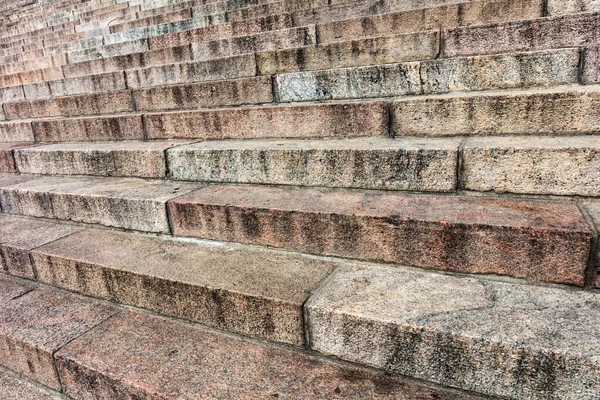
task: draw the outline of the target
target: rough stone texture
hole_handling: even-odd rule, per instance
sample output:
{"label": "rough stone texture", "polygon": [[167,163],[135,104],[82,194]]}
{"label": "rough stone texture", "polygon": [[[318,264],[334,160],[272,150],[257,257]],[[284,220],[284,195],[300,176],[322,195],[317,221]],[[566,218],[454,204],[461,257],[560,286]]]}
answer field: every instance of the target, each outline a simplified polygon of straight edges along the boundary
{"label": "rough stone texture", "polygon": [[597,352],[600,341],[600,296],[593,293],[437,274],[401,268],[372,267],[340,270],[306,304],[311,346],[314,350],[352,361],[451,386],[458,386],[481,393],[514,399],[567,400],[597,399],[600,388],[600,362]]}
{"label": "rough stone texture", "polygon": [[538,0],[511,0],[489,1],[483,0],[426,8],[395,13],[390,13],[319,24],[319,43],[330,43],[336,41],[341,41],[414,32],[416,26],[420,30],[436,30],[449,27],[476,25],[522,19],[541,17],[542,1]]}
{"label": "rough stone texture", "polygon": [[35,278],[34,270],[30,260],[29,254],[31,250],[35,248],[76,232],[79,228],[42,221],[28,219],[5,215],[0,215],[0,258],[3,271],[8,274],[31,279]]}
{"label": "rough stone texture", "polygon": [[439,32],[432,31],[394,36],[327,44],[322,46],[309,46],[270,52],[257,53],[257,62],[260,73],[264,75],[313,70],[364,66],[434,58],[439,50]]}
{"label": "rough stone texture", "polygon": [[116,72],[128,69],[161,65],[191,61],[191,51],[189,45],[175,47],[129,54],[107,58],[66,65],[63,66],[65,77],[75,77],[112,72]]}
{"label": "rough stone texture", "polygon": [[171,178],[176,180],[268,184],[398,190],[411,190],[449,192],[456,189],[456,172],[460,139],[407,139],[399,140],[384,138],[359,138],[355,139],[315,140],[271,140],[237,141],[233,140],[206,142],[173,148],[168,151],[168,161]]}
{"label": "rough stone texture", "polygon": [[214,58],[221,57],[258,52],[269,51],[280,49],[293,48],[308,45],[316,44],[316,40],[315,25],[310,26],[294,28],[276,31],[263,32],[247,36],[236,37],[214,41],[195,42],[191,44],[192,54],[193,59],[198,60],[206,60]]}
{"label": "rough stone texture", "polygon": [[319,254],[396,263],[420,267],[472,273],[492,273],[536,280],[583,285],[585,269],[590,248],[591,232],[576,205],[570,202],[473,198],[474,197],[418,195],[348,190],[254,186],[206,186],[169,202],[173,233],[178,235],[287,248]]}
{"label": "rough stone texture", "polygon": [[504,134],[545,134],[564,135],[600,132],[600,92],[596,88],[587,90],[580,87],[507,92],[474,93],[434,96],[397,100],[392,103],[392,128],[395,135],[481,135]]}
{"label": "rough stone texture", "polygon": [[57,353],[57,364],[66,394],[77,400],[82,400],[91,396],[100,400],[110,400],[124,396],[145,399],[184,398],[213,399],[220,398],[257,400],[268,398],[303,399],[334,399],[415,400],[473,400],[478,397],[445,389],[433,388],[420,382],[397,380],[382,373],[333,362],[287,348],[258,343],[213,332],[197,327],[139,314],[128,313],[116,316],[98,328],[73,342]]}
{"label": "rough stone texture", "polygon": [[132,178],[55,177],[44,177],[9,186],[3,185],[0,178],[0,202],[3,212],[8,213],[92,223],[143,231],[169,233],[169,228],[166,213],[166,202],[172,198],[196,189],[199,185],[158,181],[150,181]]}
{"label": "rough stone texture", "polygon": [[44,118],[42,117],[87,115],[96,114],[107,114],[121,112],[133,111],[130,92],[128,91],[112,92],[75,96],[60,97],[44,100],[34,100],[10,103],[5,103],[4,107],[7,119]]}
{"label": "rough stone texture", "polygon": [[528,51],[557,48],[582,46],[594,44],[600,44],[600,14],[581,14],[561,17],[509,22],[498,24],[454,28],[443,31],[444,56],[448,57],[509,52],[516,51]]}
{"label": "rough stone texture", "polygon": [[0,364],[6,367],[53,389],[61,390],[54,364],[53,354],[63,346],[115,314],[113,309],[89,300],[47,289],[37,289],[32,292],[11,301],[0,303]]}
{"label": "rough stone texture", "polygon": [[133,93],[137,109],[149,111],[188,108],[211,107],[234,105],[268,103],[273,101],[272,82],[270,77],[256,77],[233,80],[227,80],[184,85],[170,86],[141,89],[136,89]]}
{"label": "rough stone texture", "polygon": [[277,2],[273,3],[259,4],[235,10],[228,10],[228,21],[239,21],[267,16],[277,15],[296,11],[323,7],[328,5],[328,0],[289,0],[287,1]]}
{"label": "rough stone texture", "polygon": [[579,49],[567,49],[503,55],[498,55],[425,61],[421,62],[421,76],[424,93],[442,93],[447,92],[515,88],[525,88],[535,86],[554,86],[564,84],[574,84],[578,83]]}
{"label": "rough stone texture", "polygon": [[41,83],[37,83],[24,86],[25,95],[27,99],[46,99],[58,96],[76,95],[100,92],[123,90],[127,88],[124,75],[122,72],[104,74],[58,80]]}
{"label": "rough stone texture", "polygon": [[103,231],[89,230],[36,249],[33,255],[40,281],[88,295],[145,308],[164,314],[189,320],[230,331],[298,345],[304,345],[304,330],[302,307],[310,292],[339,264],[284,252],[252,248],[236,245],[188,241]]}
{"label": "rough stone texture", "polygon": [[470,190],[533,194],[577,195],[590,196],[600,196],[600,136],[561,137],[511,137],[469,139],[464,143],[462,181],[465,188]]}
{"label": "rough stone texture", "polygon": [[585,12],[591,12],[600,11],[600,1],[596,0],[548,0],[547,8],[548,12],[548,15],[554,16],[559,15],[573,14]]}
{"label": "rough stone texture", "polygon": [[2,395],[4,400],[64,400],[65,398],[56,392],[55,392],[34,384],[15,374],[4,369],[0,369],[0,392]]}
{"label": "rough stone texture", "polygon": [[60,79],[64,78],[61,68],[48,68],[44,69],[37,69],[39,70],[21,72],[16,74],[6,75],[0,76],[0,86],[3,87],[14,86],[43,81]]}
{"label": "rough stone texture", "polygon": [[162,85],[200,82],[207,81],[252,77],[256,75],[256,69],[255,58],[253,54],[228,57],[204,61],[192,62],[149,67],[149,68],[129,70],[125,72],[127,79],[127,85],[131,88],[150,87]]}
{"label": "rough stone texture", "polygon": [[0,304],[4,304],[25,294],[35,289],[35,285],[31,282],[22,280],[15,279],[6,275],[0,274]]}
{"label": "rough stone texture", "polygon": [[2,122],[0,125],[0,142],[32,142],[34,137],[33,135],[32,126],[30,122]]}
{"label": "rough stone texture", "polygon": [[90,175],[112,177],[164,178],[166,174],[166,161],[165,150],[175,146],[189,144],[189,141],[155,141],[151,142],[135,141],[125,141],[123,142],[65,143],[38,146],[27,149],[16,150],[14,154],[16,167],[22,173],[53,175]]}
{"label": "rough stone texture", "polygon": [[248,138],[343,137],[388,135],[388,116],[387,103],[381,102],[347,103],[336,103],[230,108],[211,110],[202,110],[190,112],[176,112],[149,114],[144,115],[146,132],[149,139],[188,138],[202,138],[209,139]]}
{"label": "rough stone texture", "polygon": [[279,100],[285,102],[337,99],[364,98],[422,94],[422,88],[419,71],[420,64],[416,62],[397,64],[328,70],[289,73],[276,76],[276,89]]}
{"label": "rough stone texture", "polygon": [[116,56],[144,52],[149,50],[148,39],[141,39],[139,40],[134,40],[121,43],[111,44],[90,49],[69,53],[69,63],[71,64],[100,59],[104,59]]}
{"label": "rough stone texture", "polygon": [[582,83],[587,84],[595,84],[600,83],[600,46],[593,46],[593,47],[584,48],[582,58],[583,56],[581,75]]}
{"label": "rough stone texture", "polygon": [[143,128],[142,115],[131,115],[99,116],[76,118],[66,118],[42,120],[34,120],[31,124],[36,141],[45,142],[78,141],[127,140],[142,140],[144,136]]}
{"label": "rough stone texture", "polygon": [[8,186],[24,182],[35,179],[35,177],[33,176],[24,175],[20,175],[13,173],[1,173],[0,171],[0,186],[5,187],[3,186]]}
{"label": "rough stone texture", "polygon": [[16,172],[14,159],[13,156],[13,151],[26,147],[30,146],[30,144],[16,143],[0,143],[0,172]]}
{"label": "rough stone texture", "polygon": [[274,30],[279,30],[293,27],[291,15],[286,14],[275,15],[242,21],[233,21],[229,23],[211,26],[158,36],[149,38],[151,50],[165,48],[204,41],[217,40],[232,37],[246,36],[256,33]]}
{"label": "rough stone texture", "polygon": [[23,100],[25,99],[25,97],[22,86],[16,86],[10,87],[0,88],[0,103]]}

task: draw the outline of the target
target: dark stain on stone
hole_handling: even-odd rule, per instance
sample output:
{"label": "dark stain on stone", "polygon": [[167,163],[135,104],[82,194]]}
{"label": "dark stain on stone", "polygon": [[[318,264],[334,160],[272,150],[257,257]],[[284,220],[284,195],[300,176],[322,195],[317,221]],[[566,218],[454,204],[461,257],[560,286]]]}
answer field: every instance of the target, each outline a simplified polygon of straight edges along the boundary
{"label": "dark stain on stone", "polygon": [[258,238],[261,234],[261,226],[259,218],[255,210],[243,210],[240,212],[240,216],[242,224],[242,228],[245,236],[249,238]]}

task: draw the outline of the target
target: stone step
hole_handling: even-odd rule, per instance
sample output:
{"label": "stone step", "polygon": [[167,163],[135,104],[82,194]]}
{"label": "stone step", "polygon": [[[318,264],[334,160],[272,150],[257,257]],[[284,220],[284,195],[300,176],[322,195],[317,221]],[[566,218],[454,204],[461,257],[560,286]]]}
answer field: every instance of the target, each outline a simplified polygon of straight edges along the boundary
{"label": "stone step", "polygon": [[[324,358],[289,346],[283,346],[230,335],[195,325],[134,311],[123,311],[66,344],[60,343],[61,348],[53,355],[64,393],[68,398],[123,397],[155,399],[184,397],[197,398],[199,393],[211,398],[227,398],[254,399],[277,397],[289,399],[366,398],[380,400],[402,399],[483,400],[480,396],[456,390],[442,388],[420,381],[387,375],[379,371]],[[54,289],[42,287],[24,295],[26,290],[20,280],[0,277],[8,282],[0,286],[2,317],[20,313],[16,323],[28,324],[39,340],[54,344],[67,335],[63,334],[64,329],[74,326],[73,320],[88,312],[71,334],[75,335],[88,326],[115,311],[77,295],[66,295]],[[20,356],[16,351],[7,355],[6,364]],[[35,349],[44,354],[39,343],[35,343]],[[26,339],[15,337],[21,343],[26,343]],[[34,360],[35,354],[26,358]],[[48,322],[48,314],[54,317]],[[0,385],[6,385],[1,377]],[[37,400],[46,397],[33,397]],[[28,397],[16,397],[23,400]]]}
{"label": "stone step", "polygon": [[3,132],[2,125],[14,125],[21,124],[22,132],[19,136],[23,142],[30,135],[30,129],[37,142],[93,141],[144,140],[144,126],[141,114],[128,114],[126,115],[105,115],[76,118],[62,118],[42,119],[34,120],[30,123],[12,122],[8,122],[0,124],[0,132]]}
{"label": "stone step", "polygon": [[547,9],[548,15],[553,16],[570,14],[574,14],[586,12],[595,12],[600,11],[600,5],[597,1],[593,0],[583,0],[579,1],[565,0],[549,0],[548,2]]}
{"label": "stone step", "polygon": [[81,222],[155,233],[169,233],[170,230],[166,210],[166,204],[168,200],[199,188],[200,184],[129,178],[67,177],[43,177],[28,175],[0,174],[0,205],[3,213]]}
{"label": "stone step", "polygon": [[[526,136],[527,137],[510,136],[493,138],[485,137],[468,139],[463,143],[461,184],[465,189],[483,192],[487,191],[530,194],[600,196],[600,136],[552,137]],[[30,149],[15,150],[16,154]]]}
{"label": "stone step", "polygon": [[[395,190],[450,192],[456,190],[458,151],[461,140],[457,138],[436,140],[418,138],[398,140],[385,138],[355,138],[351,139],[307,140],[235,140],[204,142],[167,149],[170,177],[175,180],[229,183],[243,183]],[[40,170],[59,171],[52,168],[55,163],[48,159],[37,159],[36,168],[22,168],[21,157],[44,152],[45,147],[15,150],[16,165],[20,172],[35,172]],[[65,160],[57,160],[58,165]]]}
{"label": "stone step", "polygon": [[40,281],[75,292],[119,303],[140,307],[173,317],[181,318],[225,330],[300,346],[305,345],[302,306],[312,292],[340,263],[296,254],[239,245],[183,240],[101,230],[85,230],[36,249],[31,254]]}
{"label": "stone step", "polygon": [[[194,111],[150,113],[144,114],[145,131],[149,139],[206,139],[285,138],[338,137],[369,136],[384,136],[388,134],[388,105],[384,102],[336,102],[289,105],[226,108]],[[51,129],[55,132],[59,132],[60,128]]]}
{"label": "stone step", "polygon": [[597,111],[600,104],[600,86],[568,86],[564,87],[540,90],[523,90],[427,96],[419,98],[397,99],[392,104],[392,131],[397,136],[406,135],[410,136],[415,135],[436,136],[441,135],[514,135],[537,134],[568,135],[595,133],[600,132],[600,125]]}
{"label": "stone step", "polygon": [[14,151],[30,146],[30,144],[18,143],[0,143],[0,172],[17,172],[14,161],[13,154]]}
{"label": "stone step", "polygon": [[579,59],[579,49],[561,49],[547,51],[433,60],[361,67],[287,73],[276,76],[276,87],[278,99],[283,102],[399,96],[466,91],[480,91],[485,90],[574,84],[578,83]]}
{"label": "stone step", "polygon": [[34,142],[34,136],[31,124],[30,122],[19,121],[17,122],[0,122],[0,143],[13,142]]}
{"label": "stone step", "polygon": [[[125,141],[121,142],[104,142],[62,143],[30,147],[28,152],[26,148],[12,147],[16,168],[20,173],[51,175],[86,175],[112,177],[165,178],[167,173],[167,159],[166,152],[169,148],[190,143],[189,141],[154,141],[150,142],[136,141]],[[2,156],[0,151],[0,171]]]}
{"label": "stone step", "polygon": [[[495,23],[513,20],[542,17],[542,0],[497,0],[495,1],[475,1],[452,4],[406,11],[369,16],[319,24],[319,44],[361,39],[380,36],[412,33],[416,30],[437,30],[445,28]],[[315,20],[306,20],[305,23],[315,23]]]}
{"label": "stone step", "polygon": [[87,49],[76,51],[68,52],[68,63],[70,64],[107,58],[124,55],[146,52],[149,50],[149,44],[148,39],[144,38],[141,39],[126,41],[113,44],[103,45]]}
{"label": "stone step", "polygon": [[64,77],[61,67],[51,67],[53,68],[38,69],[31,71],[22,72],[14,74],[0,76],[0,88],[8,87],[53,80],[63,79]]}
{"label": "stone step", "polygon": [[236,185],[210,185],[169,201],[173,235],[287,248],[315,254],[402,264],[419,267],[471,273],[497,274],[542,281],[583,285],[592,239],[592,232],[575,203],[570,201],[501,199],[460,196],[403,194],[377,191]]}
{"label": "stone step", "polygon": [[328,5],[328,0],[288,0],[286,1],[280,1],[264,4],[260,4],[234,10],[228,10],[227,14],[229,21],[239,21],[262,17],[279,14],[290,13],[301,10],[306,10],[316,8],[320,8]]}
{"label": "stone step", "polygon": [[444,275],[401,268],[377,267],[359,267],[351,269],[340,269],[307,301],[306,308],[310,346],[313,350],[345,360],[380,368],[392,373],[397,373],[489,395],[513,399],[556,399],[575,400],[596,399],[600,390],[599,366],[597,354],[600,324],[600,295],[595,293],[480,279],[476,277]]}
{"label": "stone step", "polygon": [[26,99],[30,100],[47,99],[55,97],[95,93],[124,90],[128,88],[123,72],[114,72],[110,73],[73,78],[67,78],[63,79],[24,85],[23,88]]}
{"label": "stone step", "polygon": [[37,279],[38,273],[34,267],[30,257],[31,250],[59,239],[70,235],[80,230],[78,227],[47,221],[14,216],[4,214],[0,214],[0,264],[4,273],[24,278],[33,279]]}
{"label": "stone step", "polygon": [[111,307],[74,295],[36,287],[30,284],[0,275],[1,288],[0,303],[0,365],[25,376],[55,390],[62,390],[54,359],[54,353],[77,337],[116,314],[116,310]]}
{"label": "stone step", "polygon": [[3,395],[5,400],[67,400],[67,398],[59,394],[58,392],[47,389],[12,372],[3,368],[0,368],[0,391]]}

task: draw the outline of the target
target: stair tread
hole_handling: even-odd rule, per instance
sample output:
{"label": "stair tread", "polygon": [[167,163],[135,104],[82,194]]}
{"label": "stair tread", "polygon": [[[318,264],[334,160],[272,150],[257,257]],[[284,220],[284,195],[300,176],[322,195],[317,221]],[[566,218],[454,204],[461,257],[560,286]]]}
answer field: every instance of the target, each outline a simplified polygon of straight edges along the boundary
{"label": "stair tread", "polygon": [[58,393],[45,388],[38,385],[2,368],[0,371],[0,392],[3,394],[4,400],[64,400],[67,399]]}

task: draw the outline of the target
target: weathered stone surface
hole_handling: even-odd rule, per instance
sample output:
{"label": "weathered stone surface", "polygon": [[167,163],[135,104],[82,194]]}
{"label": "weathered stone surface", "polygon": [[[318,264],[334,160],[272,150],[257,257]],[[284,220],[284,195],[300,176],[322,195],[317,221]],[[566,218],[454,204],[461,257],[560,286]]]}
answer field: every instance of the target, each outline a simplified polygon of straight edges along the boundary
{"label": "weathered stone surface", "polygon": [[[587,201],[581,205],[587,212],[596,228],[597,230],[600,226],[600,202],[591,200],[593,201]],[[600,249],[598,249],[596,253],[596,260],[595,258],[596,265],[592,267],[594,268],[591,284],[596,288],[600,288],[600,268],[598,268],[600,265]]]}
{"label": "weathered stone surface", "polygon": [[443,31],[444,56],[448,57],[509,52],[516,51],[528,51],[557,48],[582,46],[594,44],[600,44],[600,14],[579,14],[553,18],[547,18],[468,27],[458,27]]}
{"label": "weathered stone surface", "polygon": [[220,139],[237,138],[250,138],[339,137],[388,135],[388,115],[387,104],[383,102],[349,102],[347,103],[336,103],[229,108],[188,112],[176,112],[149,114],[144,115],[146,132],[149,139],[190,138]]}
{"label": "weathered stone surface", "polygon": [[435,30],[452,27],[486,24],[522,19],[541,17],[542,5],[541,0],[507,0],[487,1],[483,0],[453,4],[394,13],[390,13],[319,24],[319,43],[327,43],[388,35],[394,35],[414,32],[416,26],[420,30]]}
{"label": "weathered stone surface", "polygon": [[329,70],[288,73],[276,76],[276,89],[279,100],[285,102],[337,99],[364,98],[422,94],[422,88],[419,71],[419,61],[410,63],[396,64]]}
{"label": "weathered stone surface", "polygon": [[600,390],[600,361],[596,352],[600,342],[600,298],[598,294],[466,277],[443,275],[401,268],[369,267],[340,270],[306,304],[311,345],[314,350],[348,360],[447,385],[513,399],[596,399]]}
{"label": "weathered stone surface", "polygon": [[66,399],[58,393],[34,384],[17,375],[2,368],[0,371],[0,393],[2,393],[4,400],[63,400]]}
{"label": "weathered stone surface", "polygon": [[4,173],[0,172],[0,186],[5,187],[3,186],[8,186],[24,182],[35,179],[35,177],[34,176],[24,175],[20,175],[13,173]]}
{"label": "weathered stone surface", "polygon": [[143,231],[169,233],[169,228],[166,213],[166,202],[170,199],[198,188],[200,185],[177,182],[153,181],[131,178],[58,177],[46,177],[34,179],[10,186],[3,185],[0,177],[0,202],[3,212],[7,213],[91,223]]}
{"label": "weathered stone surface", "polygon": [[32,144],[16,143],[0,143],[0,172],[16,172],[14,160],[13,155],[13,151],[26,147],[30,146]]}
{"label": "weathered stone surface", "polygon": [[224,39],[232,37],[245,36],[256,33],[274,30],[278,30],[292,27],[292,20],[291,15],[287,14],[270,16],[242,21],[234,21],[230,23],[216,25],[174,33],[149,38],[151,49],[156,49],[165,48],[204,41]]}
{"label": "weathered stone surface", "polygon": [[73,77],[112,72],[116,72],[128,69],[161,65],[191,61],[191,51],[189,45],[181,46],[129,54],[65,65],[63,67],[65,77]]}
{"label": "weathered stone surface", "polygon": [[582,83],[587,84],[595,84],[600,83],[600,46],[593,46],[593,47],[584,48],[582,56],[582,68],[581,75]]}
{"label": "weathered stone surface", "polygon": [[464,188],[479,191],[486,191],[537,194],[600,196],[600,136],[560,137],[537,137],[533,136],[521,137],[512,137],[484,138],[469,139],[464,143],[462,181]]}
{"label": "weathered stone surface", "polygon": [[192,17],[191,9],[184,9],[171,12],[158,14],[146,17],[138,16],[138,19],[137,19],[119,24],[110,26],[110,33],[120,32],[143,27],[162,24],[190,18]]}
{"label": "weathered stone surface", "polygon": [[281,247],[319,254],[386,262],[429,268],[474,273],[492,273],[536,280],[583,285],[585,269],[590,248],[591,233],[577,206],[573,202],[493,199],[452,196],[417,195],[334,189],[292,188],[257,186],[212,185],[175,199],[169,203],[173,231],[176,235]]}
{"label": "weathered stone surface", "polygon": [[60,118],[44,120],[33,120],[31,124],[36,141],[45,142],[79,141],[140,140],[144,138],[142,116],[138,114],[132,115],[98,116],[76,118]]}
{"label": "weathered stone surface", "polygon": [[4,274],[0,274],[0,304],[4,304],[25,294],[35,289],[35,286],[33,282],[15,279]]}
{"label": "weathered stone surface", "polygon": [[506,92],[474,93],[434,96],[396,100],[392,104],[392,128],[395,135],[472,135],[513,134],[546,134],[563,135],[600,132],[600,92],[595,88],[568,87],[555,89]]}
{"label": "weathered stone surface", "polygon": [[162,85],[189,83],[250,77],[256,76],[256,66],[254,54],[249,54],[245,55],[221,58],[205,61],[200,61],[149,67],[149,68],[129,70],[125,72],[127,79],[128,87],[133,88],[150,87]]}
{"label": "weathered stone surface", "polygon": [[32,142],[34,137],[32,130],[32,126],[30,122],[2,122],[0,125],[0,142]]}
{"label": "weathered stone surface", "polygon": [[0,258],[3,271],[8,274],[31,279],[35,278],[35,273],[29,257],[30,251],[35,248],[76,232],[79,228],[42,221],[23,218],[7,215],[0,215]]}
{"label": "weathered stone surface", "polygon": [[214,58],[243,54],[284,49],[316,44],[316,38],[315,25],[305,27],[289,28],[290,29],[257,33],[249,36],[240,36],[214,41],[195,42],[191,44],[192,54],[193,59],[198,60],[206,60]]}
{"label": "weathered stone surface", "polygon": [[304,330],[302,307],[310,292],[339,264],[284,252],[259,249],[237,245],[208,243],[199,241],[185,241],[98,230],[82,232],[38,249],[32,254],[41,281],[81,293],[139,307],[231,331],[298,345],[304,345]]}
{"label": "weathered stone surface", "polygon": [[424,93],[442,93],[447,92],[515,88],[525,88],[535,86],[552,86],[566,84],[574,84],[578,83],[579,57],[579,49],[567,49],[535,52],[462,58],[431,60],[421,62],[421,75]]}
{"label": "weathered stone surface", "polygon": [[107,114],[121,112],[133,111],[131,99],[131,95],[129,91],[112,92],[72,96],[60,97],[42,100],[34,100],[10,103],[5,103],[4,107],[7,119],[44,118],[42,117],[87,115],[96,114]]}
{"label": "weathered stone surface", "polygon": [[6,367],[53,389],[60,390],[61,388],[55,368],[53,354],[59,349],[74,339],[115,314],[114,310],[108,307],[89,300],[47,289],[37,289],[25,295],[13,300],[0,303],[0,364]]}
{"label": "weathered stone surface", "polygon": [[265,75],[291,72],[373,65],[434,58],[439,50],[439,32],[431,31],[395,36],[381,37],[372,39],[358,40],[327,44],[322,46],[307,46],[297,48],[258,53],[257,58],[258,68],[261,74]]}
{"label": "weathered stone surface", "polygon": [[300,10],[304,10],[323,7],[328,5],[328,0],[290,0],[272,3],[259,4],[235,10],[228,10],[228,21],[241,21],[250,19],[277,15],[294,12]]}
{"label": "weathered stone surface", "polygon": [[0,76],[0,86],[5,87],[14,86],[43,81],[60,79],[64,78],[61,67],[53,68],[40,69],[32,71],[27,71],[9,75],[4,75]]}
{"label": "weathered stone surface", "polygon": [[175,180],[292,185],[373,189],[433,191],[448,192],[456,189],[456,172],[460,139],[407,139],[399,140],[384,138],[355,138],[327,140],[299,140],[209,141],[175,148],[168,150],[168,161],[171,178]]}
{"label": "weathered stone surface", "polygon": [[16,149],[14,154],[17,170],[22,173],[53,175],[90,175],[112,177],[164,178],[166,174],[166,161],[165,150],[175,146],[189,144],[189,141],[154,141],[150,142],[140,141],[124,141],[122,142],[62,143],[32,147],[28,149]]}
{"label": "weathered stone surface", "polygon": [[116,72],[97,75],[92,75],[84,77],[70,78],[60,80],[24,85],[25,95],[27,99],[46,99],[58,96],[76,95],[100,92],[123,90],[127,88],[124,76],[122,72]]}
{"label": "weathered stone surface", "polygon": [[8,87],[0,88],[0,103],[10,102],[13,101],[24,100],[25,98],[22,86],[15,86],[13,87]]}
{"label": "weathered stone surface", "polygon": [[109,399],[121,395],[151,399],[184,397],[197,398],[223,398],[255,400],[268,398],[303,399],[323,399],[346,398],[350,399],[399,400],[475,400],[474,396],[445,389],[433,388],[420,382],[401,380],[370,370],[365,370],[313,356],[288,348],[259,343],[209,331],[198,327],[140,314],[126,313],[117,316],[93,331],[77,339],[57,353],[57,365],[66,394],[76,400],[92,396],[102,399]]}
{"label": "weathered stone surface", "polygon": [[234,105],[269,103],[273,101],[272,82],[270,77],[254,77],[232,80],[226,80],[194,84],[137,89],[133,91],[136,106],[138,110],[163,110],[187,108],[212,107]]}
{"label": "weathered stone surface", "polygon": [[148,39],[140,39],[138,40],[133,40],[120,43],[110,44],[94,48],[69,53],[69,62],[70,64],[93,60],[110,58],[111,57],[135,53],[144,52],[149,50]]}
{"label": "weathered stone surface", "polygon": [[573,14],[585,12],[591,12],[600,11],[600,2],[597,0],[548,0],[547,8],[548,12],[548,15],[554,16],[559,15]]}

